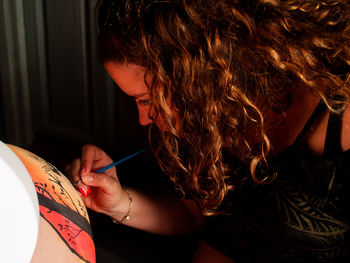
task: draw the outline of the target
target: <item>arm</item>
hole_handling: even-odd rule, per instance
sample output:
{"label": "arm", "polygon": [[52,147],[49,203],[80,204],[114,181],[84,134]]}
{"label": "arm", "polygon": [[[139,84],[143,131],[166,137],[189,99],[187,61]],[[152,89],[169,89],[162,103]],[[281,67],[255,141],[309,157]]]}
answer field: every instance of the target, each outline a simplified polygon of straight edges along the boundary
{"label": "arm", "polygon": [[[202,226],[204,220],[198,208],[193,201],[185,200],[178,200],[168,196],[162,196],[155,193],[150,194],[136,189],[128,189],[133,200],[131,206],[130,219],[122,223],[139,229],[158,234],[177,235],[189,233],[196,231]],[[73,182],[78,181],[81,177],[82,183],[77,184],[77,187],[84,187],[89,186],[91,189],[91,194],[83,198],[87,207],[97,212],[103,213],[119,221],[126,215],[129,209],[129,198],[127,192],[121,187],[114,167],[103,173],[99,174],[92,172],[112,162],[111,158],[100,149],[91,145],[84,145],[82,152],[82,158],[74,161],[66,170]]]}
{"label": "arm", "polygon": [[[134,189],[128,189],[133,199],[130,220],[125,221],[125,224],[133,227],[157,234],[178,235],[190,233],[199,229],[203,223],[203,217],[195,203],[190,200],[180,200],[174,199],[168,196],[153,195]],[[108,213],[108,215],[119,220],[127,213],[129,206],[128,196],[126,195],[122,200],[120,205],[112,212]]]}

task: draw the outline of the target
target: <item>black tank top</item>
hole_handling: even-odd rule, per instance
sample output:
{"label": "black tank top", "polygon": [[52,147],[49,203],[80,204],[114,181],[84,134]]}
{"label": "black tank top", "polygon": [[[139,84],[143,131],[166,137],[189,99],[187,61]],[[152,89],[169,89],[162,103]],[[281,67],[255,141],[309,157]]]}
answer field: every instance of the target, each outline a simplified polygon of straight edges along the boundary
{"label": "black tank top", "polygon": [[246,180],[244,184],[229,193],[220,210],[224,214],[208,218],[208,225],[205,231],[205,238],[208,243],[239,262],[350,262],[349,224],[350,192],[350,151],[342,151],[340,139],[342,116],[330,113],[328,124],[323,157],[318,159],[312,158],[304,154],[300,149],[301,140],[319,115],[326,111],[325,105],[320,103],[296,140],[288,149],[271,159],[268,166],[259,170],[260,176],[277,176],[272,183],[264,185],[257,185],[250,179]]}

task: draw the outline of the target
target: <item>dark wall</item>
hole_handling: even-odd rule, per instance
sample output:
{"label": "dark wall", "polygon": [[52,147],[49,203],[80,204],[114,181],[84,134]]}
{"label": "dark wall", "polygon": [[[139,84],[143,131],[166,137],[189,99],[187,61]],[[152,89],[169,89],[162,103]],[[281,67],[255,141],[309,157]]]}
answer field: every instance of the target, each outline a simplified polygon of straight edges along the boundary
{"label": "dark wall", "polygon": [[[2,88],[0,84],[0,141],[6,142],[7,141],[5,125],[5,117],[3,105],[4,105],[3,103],[2,92]],[[1,75],[0,77],[0,82],[1,84]]]}
{"label": "dark wall", "polygon": [[[0,73],[3,99],[1,103],[0,116],[5,115],[5,119],[1,118],[0,136],[6,131],[8,142],[19,146],[26,147],[42,137],[79,144],[90,143],[96,144],[109,151],[126,152],[137,150],[144,142],[145,130],[139,126],[135,105],[113,86],[113,82],[107,75],[103,66],[98,60],[96,54],[96,39],[94,10],[97,0],[20,0],[16,1],[0,0]],[[5,121],[6,128],[2,127]]]}

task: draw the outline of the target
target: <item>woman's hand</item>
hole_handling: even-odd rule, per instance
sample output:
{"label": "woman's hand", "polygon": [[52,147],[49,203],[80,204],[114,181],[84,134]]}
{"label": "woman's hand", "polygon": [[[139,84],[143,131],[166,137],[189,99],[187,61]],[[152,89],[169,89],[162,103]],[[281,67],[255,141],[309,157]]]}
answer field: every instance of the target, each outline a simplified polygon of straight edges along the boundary
{"label": "woman's hand", "polygon": [[128,208],[128,194],[122,189],[117,176],[115,167],[108,170],[103,173],[97,173],[93,172],[103,167],[112,163],[112,159],[103,151],[99,148],[93,145],[84,145],[82,149],[82,155],[81,159],[76,159],[70,164],[66,166],[65,172],[77,189],[82,193],[85,204],[89,208],[95,211],[109,215],[114,214],[123,214]]}
{"label": "woman's hand", "polygon": [[155,192],[149,192],[132,189],[128,189],[129,193],[132,198],[132,209],[128,193],[121,187],[114,167],[103,173],[94,173],[99,169],[113,163],[112,159],[104,152],[96,146],[90,145],[84,145],[82,151],[82,158],[74,160],[71,164],[66,167],[66,172],[72,183],[78,182],[75,186],[76,188],[85,187],[90,187],[91,191],[88,196],[82,196],[87,207],[97,212],[106,214],[120,222],[126,215],[130,215],[129,220],[124,221],[127,225],[150,232],[158,234],[173,235],[188,234],[198,230],[202,226],[203,218],[196,204],[192,201],[178,200],[169,196],[159,195]]}

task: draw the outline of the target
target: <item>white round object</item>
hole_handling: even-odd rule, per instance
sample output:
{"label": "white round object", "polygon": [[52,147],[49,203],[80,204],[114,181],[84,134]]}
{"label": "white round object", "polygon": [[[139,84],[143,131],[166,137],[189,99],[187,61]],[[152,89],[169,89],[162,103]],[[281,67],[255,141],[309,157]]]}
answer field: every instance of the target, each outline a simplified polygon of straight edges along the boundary
{"label": "white round object", "polygon": [[39,227],[39,207],[38,200],[34,185],[30,175],[21,161],[13,151],[0,140],[0,176],[1,180],[0,189],[0,209],[1,213],[0,220],[0,248],[1,262],[5,262],[9,263],[14,262],[23,263],[30,262],[37,242]]}

